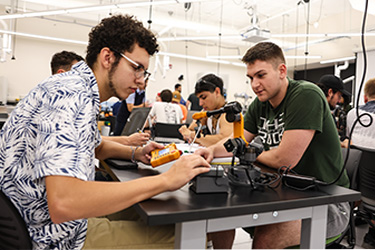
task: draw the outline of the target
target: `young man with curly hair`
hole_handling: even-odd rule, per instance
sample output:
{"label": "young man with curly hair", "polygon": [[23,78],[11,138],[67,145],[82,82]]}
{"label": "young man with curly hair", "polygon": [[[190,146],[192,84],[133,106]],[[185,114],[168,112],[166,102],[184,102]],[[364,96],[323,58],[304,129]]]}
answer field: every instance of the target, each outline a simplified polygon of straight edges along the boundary
{"label": "young man with curly hair", "polygon": [[[51,66],[52,74],[57,74],[66,72],[70,70],[73,65],[84,59],[79,55],[74,52],[70,51],[61,51],[63,52],[58,52],[53,55],[50,64]],[[126,145],[133,146],[140,146],[145,145],[148,141],[150,137],[148,133],[139,133],[137,132],[133,134],[128,136],[102,136],[102,139],[106,140],[110,140],[116,142]],[[145,84],[142,84],[143,87],[145,87],[147,80],[145,80]]]}
{"label": "young man with curly hair", "polygon": [[152,142],[145,147],[134,148],[110,141],[102,140],[97,128],[97,117],[99,113],[99,104],[114,96],[124,101],[148,76],[149,59],[158,49],[155,36],[138,21],[130,16],[117,15],[104,19],[90,32],[86,60],[75,64],[69,72],[53,75],[36,86],[16,107],[0,132],[0,189],[18,209],[27,226],[34,249],[58,249],[173,248],[174,226],[147,227],[143,222],[125,220],[129,218],[122,215],[121,220],[110,220],[103,216],[124,210],[132,205],[162,192],[175,190],[184,185],[195,176],[209,170],[209,165],[201,156],[182,156],[166,173],[126,182],[94,182],[95,166],[94,159],[119,158],[138,160],[149,165],[151,151],[162,146]]}

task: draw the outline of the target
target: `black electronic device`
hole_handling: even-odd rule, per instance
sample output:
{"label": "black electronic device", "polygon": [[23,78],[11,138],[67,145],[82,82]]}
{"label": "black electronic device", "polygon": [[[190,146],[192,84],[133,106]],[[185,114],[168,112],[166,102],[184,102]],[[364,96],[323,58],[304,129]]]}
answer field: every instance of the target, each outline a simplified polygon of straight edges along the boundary
{"label": "black electronic device", "polygon": [[229,187],[229,183],[223,167],[219,165],[220,166],[212,166],[209,172],[198,175],[194,178],[192,179],[190,188],[196,193],[221,193],[228,192]]}
{"label": "black electronic device", "polygon": [[111,159],[106,159],[105,162],[109,165],[117,169],[122,170],[136,169],[138,168],[138,164],[136,162],[132,162],[128,160],[119,159],[115,159],[109,158]]}

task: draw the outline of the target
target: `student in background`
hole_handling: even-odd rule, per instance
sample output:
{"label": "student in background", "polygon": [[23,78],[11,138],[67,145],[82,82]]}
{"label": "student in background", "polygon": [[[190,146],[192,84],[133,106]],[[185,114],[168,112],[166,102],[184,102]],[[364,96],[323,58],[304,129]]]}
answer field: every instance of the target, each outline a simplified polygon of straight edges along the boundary
{"label": "student in background", "polygon": [[145,95],[145,90],[147,86],[148,80],[146,78],[144,83],[139,85],[135,92],[130,95],[129,96],[126,100],[122,101],[121,105],[117,113],[115,126],[114,135],[121,135],[122,132],[133,109],[134,108],[147,107]]}
{"label": "student in background", "polygon": [[[359,115],[364,114],[362,113],[367,113],[372,116],[373,120],[372,124],[368,127],[364,127],[359,124],[361,123],[356,123],[352,136],[352,140],[351,142],[353,145],[368,148],[375,149],[375,78],[373,78],[368,80],[365,84],[364,89],[364,100],[365,104],[360,106],[359,107]],[[354,123],[357,118],[356,109],[350,110],[347,116],[347,126],[346,135],[349,136],[350,131]],[[369,117],[365,116],[361,120],[364,124],[368,124],[369,120]]]}
{"label": "student in background", "polygon": [[200,156],[181,156],[167,172],[127,182],[104,182],[94,181],[94,160],[112,158],[128,159],[141,161],[146,164],[150,164],[150,151],[164,146],[152,142],[146,146],[134,148],[117,143],[101,139],[97,126],[97,119],[100,104],[114,95],[122,100],[126,99],[148,75],[149,57],[159,50],[155,36],[132,16],[114,15],[104,19],[90,31],[86,60],[78,62],[68,72],[51,76],[36,86],[25,98],[20,101],[9,117],[0,133],[0,188],[3,192],[17,208],[26,224],[34,249],[112,249],[120,247],[149,249],[153,248],[173,248],[174,234],[174,225],[166,226],[148,227],[142,221],[129,221],[127,216],[114,222],[102,216],[121,211],[141,201],[163,192],[175,190],[183,186],[194,177],[209,170],[209,164]]}
{"label": "student in background", "polygon": [[115,116],[117,116],[122,103],[122,101],[118,101],[112,105],[112,112],[113,116],[117,117]]}
{"label": "student in background", "polygon": [[[342,154],[339,140],[326,99],[321,90],[314,84],[303,81],[297,81],[288,78],[284,55],[280,47],[270,42],[261,42],[249,48],[241,60],[247,65],[247,75],[250,79],[252,88],[257,97],[250,105],[244,117],[244,137],[249,143],[258,135],[265,149],[257,158],[257,161],[271,168],[278,169],[287,166],[299,174],[311,176],[328,183],[336,179],[340,174],[343,164]],[[281,249],[300,244],[301,232],[301,220],[290,221],[255,227],[252,249]],[[342,233],[349,223],[350,206],[347,202],[336,204],[328,205],[327,238],[333,237]],[[209,162],[215,157],[223,157],[233,155],[228,153],[223,145],[227,138],[212,146],[204,149],[199,149],[194,153],[204,156]],[[349,187],[349,180],[345,171],[335,185]]]}
{"label": "student in background", "polygon": [[[346,114],[342,107],[338,106],[339,101],[340,102],[343,95],[350,96],[350,93],[344,89],[344,85],[341,79],[335,75],[331,75],[327,74],[322,76],[318,82],[317,85],[321,88],[325,95],[328,103],[331,110],[331,113],[335,123],[340,140],[341,141],[345,140],[345,135],[346,123],[340,122],[338,121],[346,121]],[[341,146],[345,148],[345,143],[341,142]],[[334,115],[337,113],[339,116]],[[341,110],[335,110],[339,108]]]}
{"label": "student in background", "polygon": [[[225,99],[223,95],[223,82],[221,78],[213,74],[207,74],[198,80],[195,86],[195,93],[199,100],[200,105],[202,106],[204,111],[210,111],[222,108],[226,103]],[[199,139],[198,137],[195,142],[203,146],[210,146],[229,136],[233,131],[233,125],[227,122],[225,118],[225,114],[220,114],[209,117],[201,119],[202,126],[206,125],[210,133],[205,136],[202,135]],[[179,132],[183,135],[184,139],[190,143],[195,137],[195,129],[197,125],[196,121],[193,121],[188,129],[185,125],[180,128]]]}
{"label": "student in background", "polygon": [[173,94],[172,99],[172,103],[179,105],[183,114],[183,121],[181,122],[185,122],[187,118],[187,113],[188,113],[187,109],[185,105],[181,104],[181,100],[182,98],[180,92],[176,91],[174,91]]}
{"label": "student in background", "polygon": [[186,101],[184,99],[181,94],[182,92],[182,88],[181,84],[177,83],[174,87],[175,91],[179,92],[181,96],[181,99],[179,103],[183,105],[186,105]]}
{"label": "student in background", "polygon": [[[365,84],[364,89],[364,100],[365,104],[358,107],[359,109],[359,115],[366,113],[372,117],[372,122],[370,126],[364,128],[358,121],[356,124],[353,131],[351,144],[357,146],[371,149],[375,151],[375,78],[373,78],[368,80]],[[362,247],[370,249],[375,249],[375,230],[370,224],[369,229],[364,238]],[[347,119],[347,130],[346,132],[348,138],[354,122],[357,118],[357,113],[356,108],[354,108],[348,112]],[[368,116],[362,116],[361,121],[365,124],[369,124],[370,120]],[[348,140],[345,141],[348,143]],[[371,222],[375,223],[375,221]]]}
{"label": "student in background", "polygon": [[200,106],[199,102],[199,98],[197,97],[195,93],[191,93],[188,98],[186,104],[186,108],[189,110],[196,111],[200,111],[204,108],[201,106]]}
{"label": "student in background", "polygon": [[[70,70],[73,65],[79,62],[84,60],[82,57],[74,52],[63,51],[61,52],[55,53],[52,57],[50,64],[51,65],[52,75],[56,74],[63,73]],[[150,137],[148,133],[135,133],[129,136],[102,136],[102,139],[108,140],[131,146],[141,146],[146,144]]]}
{"label": "student in background", "polygon": [[154,123],[158,122],[165,123],[179,124],[182,123],[183,119],[183,114],[181,109],[179,105],[177,104],[171,103],[172,99],[172,93],[169,89],[164,89],[160,94],[161,102],[155,102],[151,109],[150,113],[151,119],[152,117]]}
{"label": "student in background", "polygon": [[53,55],[50,63],[52,75],[56,74],[63,73],[70,70],[72,66],[80,61],[84,60],[84,58],[74,52],[68,51],[63,51],[56,53]]}

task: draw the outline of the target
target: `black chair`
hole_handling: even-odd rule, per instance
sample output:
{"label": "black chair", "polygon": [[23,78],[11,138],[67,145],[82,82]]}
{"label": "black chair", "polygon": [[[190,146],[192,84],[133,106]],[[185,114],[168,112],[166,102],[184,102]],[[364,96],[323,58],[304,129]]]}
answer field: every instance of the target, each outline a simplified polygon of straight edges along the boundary
{"label": "black chair", "polygon": [[361,196],[362,201],[356,216],[363,219],[370,225],[375,228],[375,226],[372,221],[375,220],[375,150],[373,149],[364,148],[360,147],[355,147],[362,151],[362,156],[359,165],[358,188],[361,193],[362,197]]}
{"label": "black chair", "polygon": [[25,223],[23,219],[14,205],[2,191],[0,191],[0,249],[31,249],[32,245],[28,230]]}
{"label": "black chair", "polygon": [[[355,222],[354,211],[354,206],[355,208],[354,202],[349,203],[351,207],[350,214],[349,223],[345,230],[341,234],[339,237],[333,239],[330,243],[328,238],[327,240],[326,248],[331,249],[354,249],[356,242]],[[350,180],[350,188],[356,190],[358,185],[358,174],[359,164],[361,159],[362,151],[354,148],[350,148],[349,152],[349,156],[345,166],[348,176]],[[347,155],[347,149],[343,147],[342,152],[344,161]],[[342,244],[342,240],[346,239],[346,245]]]}

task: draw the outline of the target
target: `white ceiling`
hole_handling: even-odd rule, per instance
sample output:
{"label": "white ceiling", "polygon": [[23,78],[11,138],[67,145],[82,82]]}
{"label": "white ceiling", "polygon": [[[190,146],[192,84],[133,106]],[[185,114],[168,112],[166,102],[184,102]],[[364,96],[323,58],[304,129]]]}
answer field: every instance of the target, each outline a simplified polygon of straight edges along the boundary
{"label": "white ceiling", "polygon": [[[304,56],[307,50],[309,56],[321,56],[321,59],[288,59],[288,65],[303,68],[306,62],[311,68],[319,65],[319,61],[324,60],[353,56],[355,51],[361,49],[360,36],[354,35],[360,33],[363,16],[363,11],[354,10],[349,0],[310,0],[309,4],[302,0],[204,0],[192,2],[191,5],[175,0],[168,4],[138,7],[133,7],[68,14],[23,18],[23,21],[43,18],[44,21],[68,23],[73,28],[93,26],[102,18],[107,16],[111,13],[131,13],[144,22],[146,27],[151,13],[151,28],[157,35],[161,43],[169,45],[162,48],[173,52],[173,45],[180,46],[189,43],[199,44],[206,51],[204,55],[200,51],[197,55],[195,50],[186,52],[194,56],[207,56],[223,55],[232,56],[241,55],[254,43],[243,41],[240,35],[251,26],[251,17],[255,15],[258,19],[257,25],[262,29],[269,30],[271,35],[271,40],[282,46],[287,56]],[[124,1],[119,0],[0,0],[0,17],[7,15],[5,12],[13,6],[17,13],[64,9],[88,6],[101,5],[149,2],[145,0]],[[366,29],[370,35],[375,28],[375,18],[370,13],[367,17]],[[65,32],[59,33],[55,31],[50,32],[50,37],[57,33],[60,38],[75,39]],[[374,48],[375,38],[371,36],[366,38],[366,44],[368,48]],[[193,39],[190,37],[202,37],[207,35],[209,39]],[[183,37],[189,37],[188,42],[184,40],[174,41]],[[350,0],[364,7],[360,0]],[[150,0],[154,3],[161,3],[166,1],[158,0]],[[80,36],[76,40],[85,41]],[[234,61],[240,61],[237,59],[224,59]],[[29,31],[34,34],[39,31]],[[306,33],[311,34],[307,39]],[[4,21],[8,23],[11,21],[6,19]],[[39,33],[46,35],[45,31]],[[344,35],[340,33],[352,33]]]}

